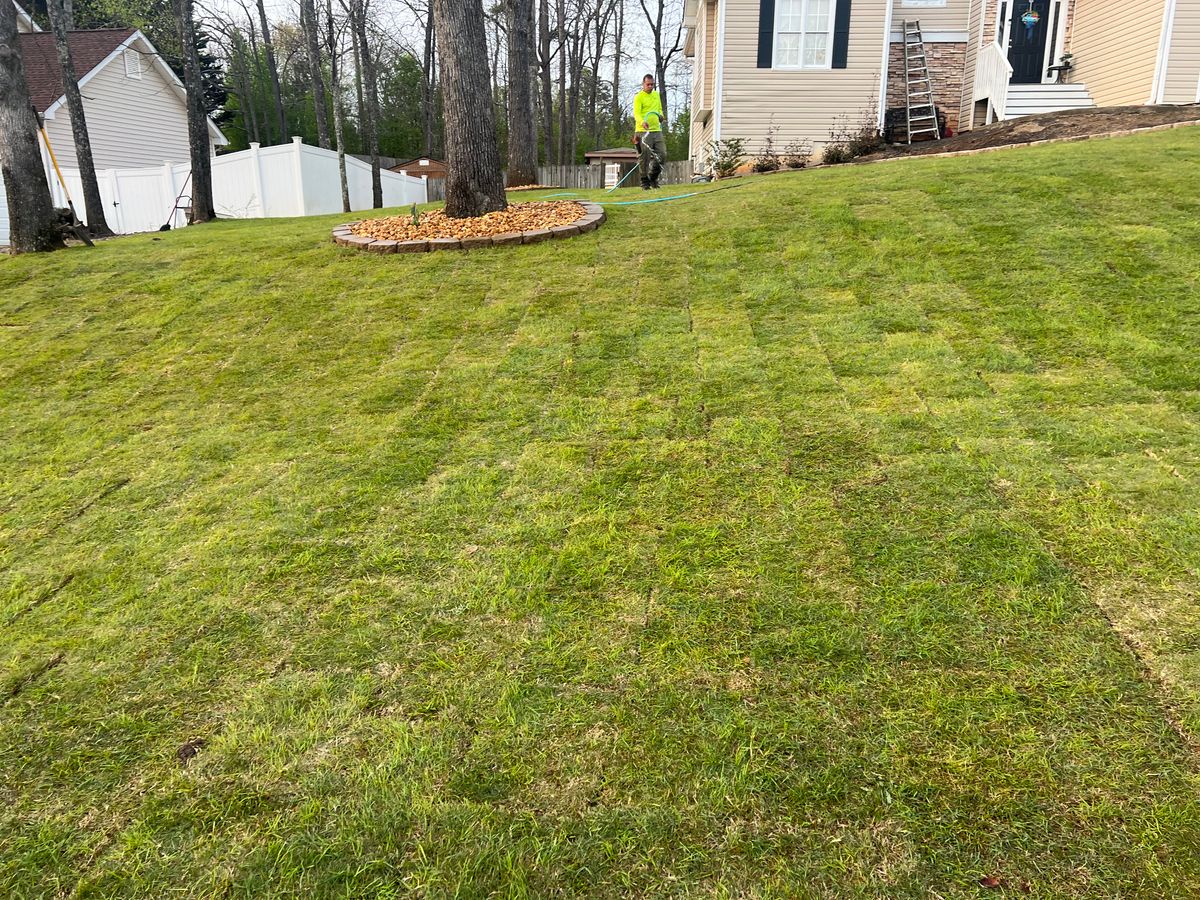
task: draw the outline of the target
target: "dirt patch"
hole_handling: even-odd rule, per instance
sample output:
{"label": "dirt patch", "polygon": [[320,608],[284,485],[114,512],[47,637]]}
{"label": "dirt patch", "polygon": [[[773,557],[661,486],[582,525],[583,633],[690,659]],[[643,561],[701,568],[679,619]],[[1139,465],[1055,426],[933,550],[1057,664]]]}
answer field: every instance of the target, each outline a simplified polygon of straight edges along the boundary
{"label": "dirt patch", "polygon": [[195,757],[206,744],[205,738],[194,738],[181,745],[176,752],[176,756],[181,766],[186,766],[191,759]]}
{"label": "dirt patch", "polygon": [[461,219],[450,218],[440,209],[419,214],[419,224],[414,225],[411,216],[406,215],[361,221],[350,228],[353,235],[383,240],[400,241],[476,238],[546,229],[572,224],[587,214],[585,208],[575,201],[557,202],[530,202],[509,204],[507,209],[473,218]]}
{"label": "dirt patch", "polygon": [[1044,140],[1089,136],[1200,119],[1200,103],[1168,106],[1131,106],[1071,110],[1035,115],[979,127],[944,140],[923,142],[912,145],[893,145],[882,151],[862,158],[867,160],[914,155],[923,155],[981,149]]}

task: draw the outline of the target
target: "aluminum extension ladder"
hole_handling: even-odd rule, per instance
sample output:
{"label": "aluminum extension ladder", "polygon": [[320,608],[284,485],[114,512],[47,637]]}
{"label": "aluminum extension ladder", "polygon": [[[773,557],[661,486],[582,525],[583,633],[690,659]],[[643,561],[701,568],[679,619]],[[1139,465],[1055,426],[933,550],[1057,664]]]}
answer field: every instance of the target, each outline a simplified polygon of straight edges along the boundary
{"label": "aluminum extension ladder", "polygon": [[904,35],[904,53],[906,96],[906,143],[911,144],[917,135],[930,134],[935,140],[941,137],[933,96],[929,70],[919,20],[904,20],[902,24]]}

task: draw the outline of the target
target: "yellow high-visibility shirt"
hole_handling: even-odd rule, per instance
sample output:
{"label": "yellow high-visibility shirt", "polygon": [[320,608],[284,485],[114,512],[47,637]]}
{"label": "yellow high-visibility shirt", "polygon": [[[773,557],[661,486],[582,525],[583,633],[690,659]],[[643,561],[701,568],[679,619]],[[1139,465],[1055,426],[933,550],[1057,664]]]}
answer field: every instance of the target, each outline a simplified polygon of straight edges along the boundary
{"label": "yellow high-visibility shirt", "polygon": [[[657,90],[648,93],[640,89],[635,96],[634,105],[635,131],[639,133],[644,131],[657,132],[662,130],[661,116],[663,112],[660,96]],[[652,112],[657,112],[659,116],[646,117]],[[644,122],[647,127],[642,127]]]}

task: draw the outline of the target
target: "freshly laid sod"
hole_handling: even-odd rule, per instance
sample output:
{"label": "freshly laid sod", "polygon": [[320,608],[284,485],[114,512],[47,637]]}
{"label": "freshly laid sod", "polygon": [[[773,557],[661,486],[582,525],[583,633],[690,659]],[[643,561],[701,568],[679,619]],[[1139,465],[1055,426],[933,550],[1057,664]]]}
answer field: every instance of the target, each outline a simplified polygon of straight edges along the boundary
{"label": "freshly laid sod", "polygon": [[0,896],[1190,897],[1200,883],[1200,130],[771,177],[691,201],[613,208],[603,230],[571,240],[505,250],[385,257],[339,250],[328,241],[334,219],[222,223],[0,265]]}

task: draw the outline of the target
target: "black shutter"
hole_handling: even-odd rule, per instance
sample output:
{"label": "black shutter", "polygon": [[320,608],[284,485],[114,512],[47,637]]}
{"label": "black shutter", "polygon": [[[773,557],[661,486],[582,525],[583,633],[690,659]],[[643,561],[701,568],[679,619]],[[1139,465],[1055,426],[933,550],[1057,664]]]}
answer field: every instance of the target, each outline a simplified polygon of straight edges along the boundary
{"label": "black shutter", "polygon": [[832,56],[832,69],[845,69],[847,65],[847,54],[851,8],[851,0],[836,0],[836,9],[834,19],[834,26]]}
{"label": "black shutter", "polygon": [[759,20],[757,68],[773,68],[773,40],[775,9],[775,0],[759,0]]}

